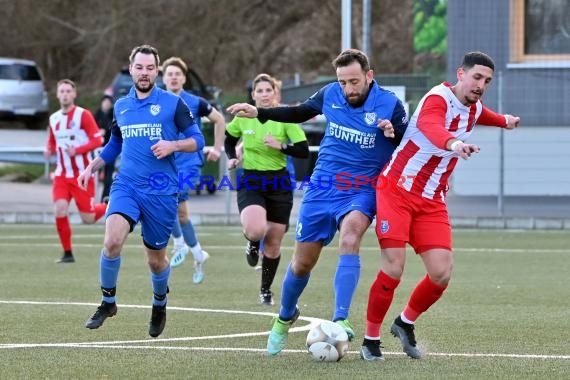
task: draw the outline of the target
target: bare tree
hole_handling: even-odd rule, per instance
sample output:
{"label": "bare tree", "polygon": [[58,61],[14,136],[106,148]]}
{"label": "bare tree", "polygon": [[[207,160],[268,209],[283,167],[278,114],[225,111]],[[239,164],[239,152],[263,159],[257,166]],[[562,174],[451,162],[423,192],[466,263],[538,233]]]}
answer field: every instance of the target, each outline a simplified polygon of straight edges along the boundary
{"label": "bare tree", "polygon": [[[128,63],[128,55],[134,46],[146,43],[155,45],[163,58],[173,55],[182,56],[207,80],[229,91],[243,89],[245,82],[259,72],[266,72],[288,80],[298,71],[307,82],[319,75],[333,75],[330,62],[339,52],[340,40],[340,0],[309,1],[305,0],[290,0],[286,2],[275,0],[140,0],[133,2],[110,0],[17,0],[0,0],[0,56],[13,56],[34,59],[39,63],[51,83],[63,77],[69,77],[77,81],[83,89],[99,92],[107,85],[117,71]],[[372,61],[377,72],[391,73],[411,72],[413,57],[413,0],[374,0],[372,13]],[[360,1],[354,0],[353,7],[355,37],[359,32],[361,17]],[[356,37],[354,47],[359,48],[362,42]]]}

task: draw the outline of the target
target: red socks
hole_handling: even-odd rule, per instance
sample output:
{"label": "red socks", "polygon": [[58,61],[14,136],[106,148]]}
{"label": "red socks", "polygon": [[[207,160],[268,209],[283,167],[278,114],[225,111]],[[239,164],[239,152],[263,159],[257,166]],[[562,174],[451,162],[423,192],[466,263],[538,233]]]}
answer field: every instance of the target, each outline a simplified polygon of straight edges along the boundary
{"label": "red socks", "polygon": [[95,220],[95,221],[99,220],[105,214],[107,206],[107,204],[105,203],[94,204]]}
{"label": "red socks", "polygon": [[[367,311],[367,316],[365,337],[371,339],[379,339],[380,335],[381,325],[392,302],[395,290],[399,284],[401,280],[392,278],[380,271],[370,290]],[[410,322],[415,322],[420,315],[431,307],[441,297],[448,285],[442,286],[435,283],[426,275],[415,287],[403,312],[403,316]]]}
{"label": "red socks", "polygon": [[367,311],[366,331],[365,334],[367,338],[379,338],[381,325],[393,299],[395,290],[399,284],[401,280],[392,278],[380,271],[370,290]]}
{"label": "red socks", "polygon": [[71,251],[71,230],[68,215],[63,217],[57,217],[55,218],[58,235],[64,251]]}
{"label": "red socks", "polygon": [[[71,251],[72,249],[71,239],[72,233],[69,221],[69,217],[67,215],[65,216],[55,218],[56,226],[60,241],[64,252]],[[107,206],[108,205],[104,203],[94,204],[95,220],[97,220],[105,214]]]}
{"label": "red socks", "polygon": [[411,322],[415,322],[420,315],[424,312],[440,298],[447,287],[447,285],[443,286],[434,283],[427,274],[415,287],[403,312],[404,317]]}

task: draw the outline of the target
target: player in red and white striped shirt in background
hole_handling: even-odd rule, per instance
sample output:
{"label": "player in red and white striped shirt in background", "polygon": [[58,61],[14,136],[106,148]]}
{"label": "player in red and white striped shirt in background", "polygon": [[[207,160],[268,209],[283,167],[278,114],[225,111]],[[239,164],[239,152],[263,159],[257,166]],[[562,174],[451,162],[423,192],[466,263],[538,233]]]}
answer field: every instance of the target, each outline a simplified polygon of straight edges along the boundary
{"label": "player in red and white striped shirt in background", "polygon": [[[518,126],[520,118],[510,115],[500,115],[486,108],[480,100],[492,79],[495,65],[490,57],[480,52],[470,52],[465,55],[457,73],[457,81],[455,85],[444,83],[434,87],[423,97],[410,121],[402,141],[381,173],[377,186],[377,206],[376,231],[381,249],[381,269],[370,290],[367,313],[366,330],[363,349],[380,339],[380,329],[404,270],[406,242],[410,244],[423,261],[427,274],[415,287],[403,311],[391,325],[391,333],[400,339],[405,353],[412,358],[420,358],[422,353],[417,346],[414,331],[414,324],[418,317],[441,297],[450,280],[453,262],[451,230],[447,208],[444,200],[448,187],[448,180],[459,158],[467,159],[480,150],[479,146],[463,142],[472,134],[475,124],[496,126],[512,130]],[[381,353],[372,360],[383,360]]]}
{"label": "player in red and white striped shirt in background", "polygon": [[94,178],[92,178],[87,190],[80,189],[76,179],[89,163],[91,159],[92,151],[101,146],[103,140],[92,113],[88,110],[75,105],[76,89],[74,82],[68,79],[62,79],[57,84],[57,96],[61,108],[50,116],[47,145],[45,151],[45,158],[49,159],[52,154],[57,154],[57,165],[54,175],[52,198],[54,203],[56,227],[64,253],[57,263],[74,263],[71,240],[71,229],[69,221],[69,205],[72,198],[74,199],[83,223],[92,224],[105,214],[106,203],[94,204],[95,188]]}

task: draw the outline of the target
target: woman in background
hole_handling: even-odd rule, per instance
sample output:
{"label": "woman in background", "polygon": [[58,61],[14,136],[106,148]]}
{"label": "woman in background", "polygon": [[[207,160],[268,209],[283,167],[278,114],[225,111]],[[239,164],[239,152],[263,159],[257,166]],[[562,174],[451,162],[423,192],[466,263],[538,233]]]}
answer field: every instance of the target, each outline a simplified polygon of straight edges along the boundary
{"label": "woman in background", "polygon": [[[252,119],[236,117],[227,125],[226,132],[225,148],[228,159],[228,169],[235,169],[241,161],[236,155],[236,146],[241,137],[243,144],[243,162],[244,174],[238,181],[238,206],[241,222],[247,242],[246,257],[249,265],[255,267],[259,261],[260,241],[264,240],[264,257],[262,264],[260,295],[260,303],[269,306],[274,305],[273,295],[271,288],[280,260],[280,246],[288,224],[293,203],[293,189],[289,172],[287,170],[287,156],[307,158],[309,154],[308,142],[302,129],[298,124],[269,121],[263,123],[256,119]],[[257,107],[272,107],[276,105],[277,89],[274,78],[266,74],[259,74],[253,81],[251,95]]]}

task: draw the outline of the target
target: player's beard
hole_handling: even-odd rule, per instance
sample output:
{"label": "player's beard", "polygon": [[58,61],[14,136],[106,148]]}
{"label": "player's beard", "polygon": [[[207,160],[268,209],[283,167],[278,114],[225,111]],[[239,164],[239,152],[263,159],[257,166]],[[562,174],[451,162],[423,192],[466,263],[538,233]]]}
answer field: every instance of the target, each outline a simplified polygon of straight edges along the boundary
{"label": "player's beard", "polygon": [[[345,97],[347,101],[351,106],[356,108],[362,106],[366,100],[370,87],[370,83],[366,83],[361,92],[357,94],[354,93],[348,94],[345,93]],[[348,96],[351,95],[350,97]]]}
{"label": "player's beard", "polygon": [[135,82],[135,86],[136,90],[142,93],[147,93],[151,91],[154,85],[155,81],[154,81],[150,78],[148,78],[148,86],[144,87],[142,87],[139,83],[140,80]]}
{"label": "player's beard", "polygon": [[359,93],[357,97],[356,94],[350,94],[352,95],[350,98],[347,94],[345,96],[349,104],[353,107],[360,107],[365,101],[367,97],[368,93],[368,86],[364,87],[364,92]]}

